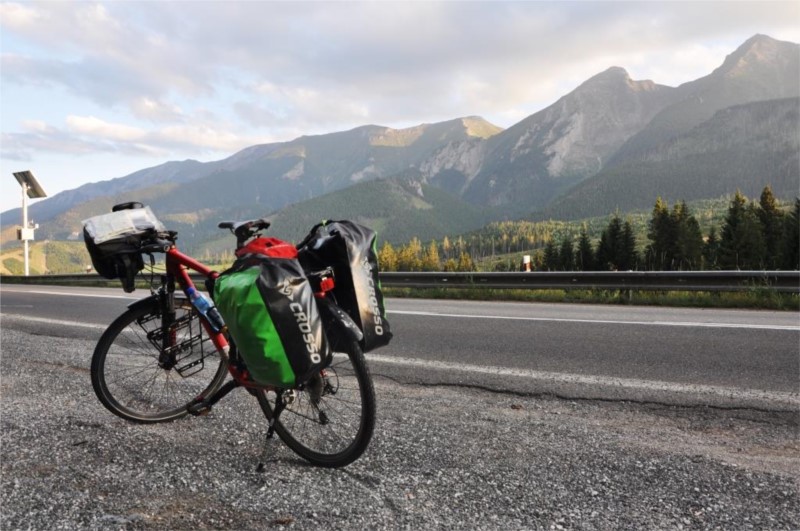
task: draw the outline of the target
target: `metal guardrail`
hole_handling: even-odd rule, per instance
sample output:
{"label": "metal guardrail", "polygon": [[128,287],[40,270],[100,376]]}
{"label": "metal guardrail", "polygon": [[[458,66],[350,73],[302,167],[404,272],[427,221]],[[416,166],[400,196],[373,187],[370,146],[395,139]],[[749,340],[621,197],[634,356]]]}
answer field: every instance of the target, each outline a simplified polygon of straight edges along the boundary
{"label": "metal guardrail", "polygon": [[[800,271],[694,271],[680,272],[630,271],[626,272],[493,272],[489,273],[467,272],[446,273],[432,272],[385,272],[380,274],[381,284],[386,287],[428,288],[433,287],[515,289],[561,289],[565,290],[582,289],[661,291],[745,291],[755,289],[765,289],[788,293],[800,293]],[[104,279],[96,274],[70,275],[2,276],[0,282],[27,284],[117,283]],[[191,275],[196,282],[204,279],[198,275]]]}
{"label": "metal guardrail", "polygon": [[381,273],[382,285],[396,287],[467,287],[533,289],[593,289],[659,291],[744,291],[756,288],[764,288],[786,293],[800,293],[800,271],[688,271],[678,272],[646,271],[629,271],[625,272],[548,272],[444,273],[414,273],[393,272]]}

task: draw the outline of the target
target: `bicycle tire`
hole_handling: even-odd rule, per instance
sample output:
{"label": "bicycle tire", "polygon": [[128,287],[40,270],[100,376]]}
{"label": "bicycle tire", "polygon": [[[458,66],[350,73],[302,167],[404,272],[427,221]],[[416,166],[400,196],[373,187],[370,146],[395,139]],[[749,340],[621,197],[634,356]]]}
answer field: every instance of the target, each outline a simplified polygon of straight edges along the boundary
{"label": "bicycle tire", "polygon": [[284,443],[297,454],[313,464],[323,467],[333,468],[346,466],[360,457],[369,445],[374,429],[376,418],[376,403],[373,383],[363,354],[357,341],[348,338],[337,342],[343,346],[334,349],[334,356],[330,365],[300,389],[272,391],[258,390],[255,394],[268,421],[272,421],[276,400],[290,395],[293,401],[284,408],[275,424],[275,431]]}
{"label": "bicycle tire", "polygon": [[197,312],[185,298],[175,297],[176,318],[182,319],[172,332],[174,343],[183,345],[178,354],[180,361],[170,370],[159,366],[160,348],[153,344],[153,334],[158,334],[161,324],[160,310],[157,302],[130,308],[116,319],[106,330],[99,340],[94,352],[91,365],[91,380],[96,396],[107,409],[119,417],[139,423],[154,423],[171,421],[186,415],[188,406],[199,396],[208,397],[221,387],[227,375],[227,361],[221,358],[202,326]]}

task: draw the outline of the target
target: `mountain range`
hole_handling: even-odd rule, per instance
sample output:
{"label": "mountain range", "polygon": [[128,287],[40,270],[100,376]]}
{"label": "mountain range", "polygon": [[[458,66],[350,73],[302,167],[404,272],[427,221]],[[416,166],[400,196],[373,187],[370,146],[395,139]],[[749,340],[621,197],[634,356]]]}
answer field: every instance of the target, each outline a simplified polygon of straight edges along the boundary
{"label": "mountain range", "polygon": [[[217,220],[270,215],[279,234],[299,235],[318,219],[352,218],[377,226],[387,240],[401,242],[413,236],[428,239],[475,229],[492,220],[524,218],[573,219],[650,207],[659,195],[670,201],[715,198],[740,190],[754,196],[768,183],[779,198],[793,198],[800,188],[800,45],[757,35],[742,44],[708,75],[676,87],[632,79],[624,68],[612,67],[594,76],[546,108],[503,130],[476,116],[398,130],[374,125],[324,135],[304,136],[291,141],[249,147],[223,160],[204,163],[191,160],[167,163],[112,180],[88,184],[34,204],[30,214],[41,226],[38,238],[69,239],[77,236],[81,219],[106,211],[116,202],[138,200],[149,204],[168,226],[177,229],[190,248],[209,248],[220,235],[215,227]],[[4,241],[9,239],[20,216],[18,209],[0,214]]]}

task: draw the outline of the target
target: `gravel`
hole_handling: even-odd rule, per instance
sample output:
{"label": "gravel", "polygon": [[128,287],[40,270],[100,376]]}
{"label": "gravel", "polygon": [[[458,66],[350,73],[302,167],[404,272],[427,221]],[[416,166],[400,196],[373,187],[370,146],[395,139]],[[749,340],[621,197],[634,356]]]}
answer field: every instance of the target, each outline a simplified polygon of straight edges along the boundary
{"label": "gravel", "polygon": [[327,470],[309,466],[278,440],[265,441],[266,424],[254,399],[242,391],[234,392],[217,405],[209,416],[149,426],[131,424],[108,413],[93,395],[88,368],[96,334],[51,330],[39,335],[3,324],[1,345],[2,437],[0,496],[2,529],[263,529],[268,528],[325,529],[607,529],[611,528],[728,529],[800,529],[798,414],[741,409],[693,408],[611,401],[577,401],[502,393],[452,386],[407,384],[376,376],[380,420],[366,455],[345,469]]}

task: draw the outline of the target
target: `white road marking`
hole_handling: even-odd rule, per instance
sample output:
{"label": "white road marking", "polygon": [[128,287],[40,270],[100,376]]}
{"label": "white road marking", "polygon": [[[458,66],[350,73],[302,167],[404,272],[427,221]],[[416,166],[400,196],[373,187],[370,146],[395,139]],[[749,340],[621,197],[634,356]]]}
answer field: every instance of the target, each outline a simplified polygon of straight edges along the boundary
{"label": "white road marking", "polygon": [[144,297],[138,296],[108,295],[100,294],[82,293],[39,290],[8,290],[29,294],[37,294],[52,295],[76,297],[104,298],[133,300]]}
{"label": "white road marking", "polygon": [[59,320],[46,318],[33,317],[25,315],[10,314],[0,313],[0,318],[3,320],[9,319],[23,321],[27,321],[45,324],[72,327],[77,327],[104,330],[111,324],[105,324],[83,323],[74,321]]}
{"label": "white road marking", "polygon": [[[472,319],[509,320],[537,322],[556,322],[590,324],[608,324],[682,327],[765,330],[800,331],[800,325],[766,325],[747,323],[719,323],[707,322],[703,323],[674,321],[645,321],[565,318],[510,316],[459,314],[434,312],[398,310],[390,310],[386,313],[392,314],[433,317]],[[111,295],[39,290],[8,290],[28,293],[50,295],[87,297],[135,300],[143,297],[137,296]]]}
{"label": "white road marking", "polygon": [[530,321],[599,324],[645,325],[656,326],[694,327],[707,328],[726,328],[749,329],[781,330],[800,331],[800,325],[795,326],[789,325],[764,325],[745,323],[714,323],[710,322],[702,323],[674,321],[642,321],[620,320],[582,319],[538,317],[503,316],[458,314],[416,311],[391,310],[386,313],[392,314],[411,315],[417,316],[474,319],[509,320]]}
{"label": "white road marking", "polygon": [[[670,392],[684,394],[688,393],[749,400],[764,400],[775,403],[780,403],[795,408],[800,406],[800,394],[783,392],[693,384],[682,384],[671,382],[551,372],[493,366],[486,366],[394,356],[389,357],[367,353],[366,357],[370,363],[395,365],[432,370],[532,379],[564,384],[572,384],[592,386],[607,386],[630,390]],[[63,326],[88,328],[104,330],[108,325],[42,318],[11,314],[0,314],[0,318]]]}

